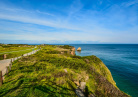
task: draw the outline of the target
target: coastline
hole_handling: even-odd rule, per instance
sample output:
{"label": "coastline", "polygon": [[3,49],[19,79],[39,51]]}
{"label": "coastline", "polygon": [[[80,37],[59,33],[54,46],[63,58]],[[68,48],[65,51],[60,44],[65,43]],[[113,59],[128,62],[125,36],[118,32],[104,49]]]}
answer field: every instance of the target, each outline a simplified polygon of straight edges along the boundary
{"label": "coastline", "polygon": [[[39,46],[43,49],[42,50],[33,55],[23,57],[23,58],[19,59],[13,63],[12,70],[5,78],[3,86],[0,89],[1,96],[11,95],[12,96],[13,94],[18,95],[15,90],[8,94],[6,92],[4,93],[5,88],[6,89],[11,89],[9,88],[11,87],[7,88],[8,84],[15,82],[22,82],[22,85],[18,84],[10,86],[14,89],[16,85],[19,87],[23,87],[22,88],[24,90],[19,92],[21,94],[25,93],[24,88],[25,90],[24,85],[29,85],[27,89],[30,89],[33,83],[33,89],[39,89],[39,91],[33,91],[32,89],[32,93],[30,90],[31,95],[37,96],[34,92],[40,93],[42,87],[45,90],[46,87],[52,90],[56,93],[57,89],[56,90],[52,87],[57,87],[57,85],[64,88],[60,88],[62,92],[70,93],[70,95],[76,95],[74,91],[75,89],[76,91],[77,87],[81,89],[83,91],[84,95],[89,96],[93,95],[98,96],[105,96],[114,97],[118,96],[129,97],[128,95],[118,89],[115,83],[109,70],[100,59],[93,55],[91,56],[87,56],[83,57],[74,55],[72,55],[71,51],[75,52],[72,46],[64,45],[66,46],[46,45],[41,45]],[[65,88],[65,87],[71,90],[70,92],[63,89]],[[45,95],[49,95],[48,91],[46,92],[47,91],[43,92]],[[58,91],[56,95],[61,95]],[[33,80],[31,81],[27,81],[27,79]],[[54,84],[50,85],[51,82],[56,84]],[[56,94],[51,94],[54,96]],[[18,90],[21,88],[16,89]]]}
{"label": "coastline", "polygon": [[137,97],[138,95],[137,91],[138,91],[137,83],[138,79],[137,77],[136,79],[137,73],[137,64],[138,60],[137,59],[138,53],[137,53],[138,51],[137,46],[138,48],[138,44],[105,44],[74,44],[71,45],[76,47],[76,48],[80,46],[84,49],[79,53],[76,52],[76,54],[83,57],[84,56],[95,55],[101,59],[109,69],[111,71],[114,81],[115,79],[116,84],[119,88],[121,90],[130,95],[132,95],[132,97]]}

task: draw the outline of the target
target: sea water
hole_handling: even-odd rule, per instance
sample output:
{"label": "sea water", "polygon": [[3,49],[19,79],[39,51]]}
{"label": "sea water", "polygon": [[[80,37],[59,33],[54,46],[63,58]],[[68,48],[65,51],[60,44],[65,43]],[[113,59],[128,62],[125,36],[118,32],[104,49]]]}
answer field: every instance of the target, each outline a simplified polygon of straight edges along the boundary
{"label": "sea water", "polygon": [[138,44],[69,44],[75,47],[76,49],[81,46],[82,50],[81,52],[77,52],[76,50],[76,55],[83,56],[95,55],[96,56],[100,58],[108,68],[111,72],[114,80],[115,80],[116,84],[119,88],[119,89],[132,96],[133,97],[138,97]]}

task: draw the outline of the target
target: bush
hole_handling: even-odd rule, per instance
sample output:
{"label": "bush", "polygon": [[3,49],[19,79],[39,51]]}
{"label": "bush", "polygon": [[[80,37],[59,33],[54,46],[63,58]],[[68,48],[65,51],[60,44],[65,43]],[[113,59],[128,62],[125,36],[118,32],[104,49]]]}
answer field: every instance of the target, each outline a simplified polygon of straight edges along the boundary
{"label": "bush", "polygon": [[65,45],[63,46],[59,46],[62,48],[67,49],[71,49],[72,47],[73,46]]}
{"label": "bush", "polygon": [[76,58],[81,59],[83,57],[79,56],[73,55],[75,56],[71,56],[72,58]]}
{"label": "bush", "polygon": [[52,50],[54,51],[47,51],[44,53],[51,54],[60,54],[60,51]]}

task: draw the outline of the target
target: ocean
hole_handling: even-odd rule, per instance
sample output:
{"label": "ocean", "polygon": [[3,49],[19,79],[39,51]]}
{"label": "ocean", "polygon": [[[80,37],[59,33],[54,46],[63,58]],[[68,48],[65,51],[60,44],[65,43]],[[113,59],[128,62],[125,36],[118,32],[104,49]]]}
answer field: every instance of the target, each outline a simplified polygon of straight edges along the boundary
{"label": "ocean", "polygon": [[69,44],[75,47],[76,49],[81,46],[82,50],[81,52],[77,52],[76,50],[76,55],[83,56],[95,55],[95,56],[99,57],[108,68],[111,72],[114,80],[115,80],[116,84],[119,88],[119,89],[132,96],[133,97],[138,97],[138,44]]}

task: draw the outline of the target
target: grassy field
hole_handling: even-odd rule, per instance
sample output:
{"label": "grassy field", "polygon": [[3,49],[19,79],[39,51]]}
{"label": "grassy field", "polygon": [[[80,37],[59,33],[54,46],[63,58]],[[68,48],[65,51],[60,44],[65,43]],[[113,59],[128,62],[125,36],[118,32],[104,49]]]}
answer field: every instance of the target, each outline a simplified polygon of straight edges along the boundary
{"label": "grassy field", "polygon": [[[58,97],[77,97],[77,96],[74,91],[80,84],[78,83],[82,82],[86,82],[86,87],[84,93],[86,96],[93,94],[97,97],[128,97],[128,95],[119,90],[116,85],[109,70],[108,69],[103,63],[100,59],[95,56],[89,56],[83,57],[77,56],[73,56],[67,53],[67,50],[69,50],[72,48],[69,46],[53,46],[47,45],[45,46],[41,46],[43,49],[36,53],[36,54],[24,57],[14,62],[11,70],[8,75],[5,75],[5,78],[4,83],[0,88],[0,96],[9,97],[13,96],[24,97]],[[61,51],[65,52],[61,54]]]}
{"label": "grassy field", "polygon": [[7,59],[17,57],[22,55],[23,54],[33,51],[34,48],[34,50],[38,49],[34,47],[36,46],[30,45],[32,46],[28,45],[14,44],[10,44],[6,45],[4,44],[0,44],[0,60],[3,60],[4,59],[3,55],[6,54],[7,56],[6,60]]}

